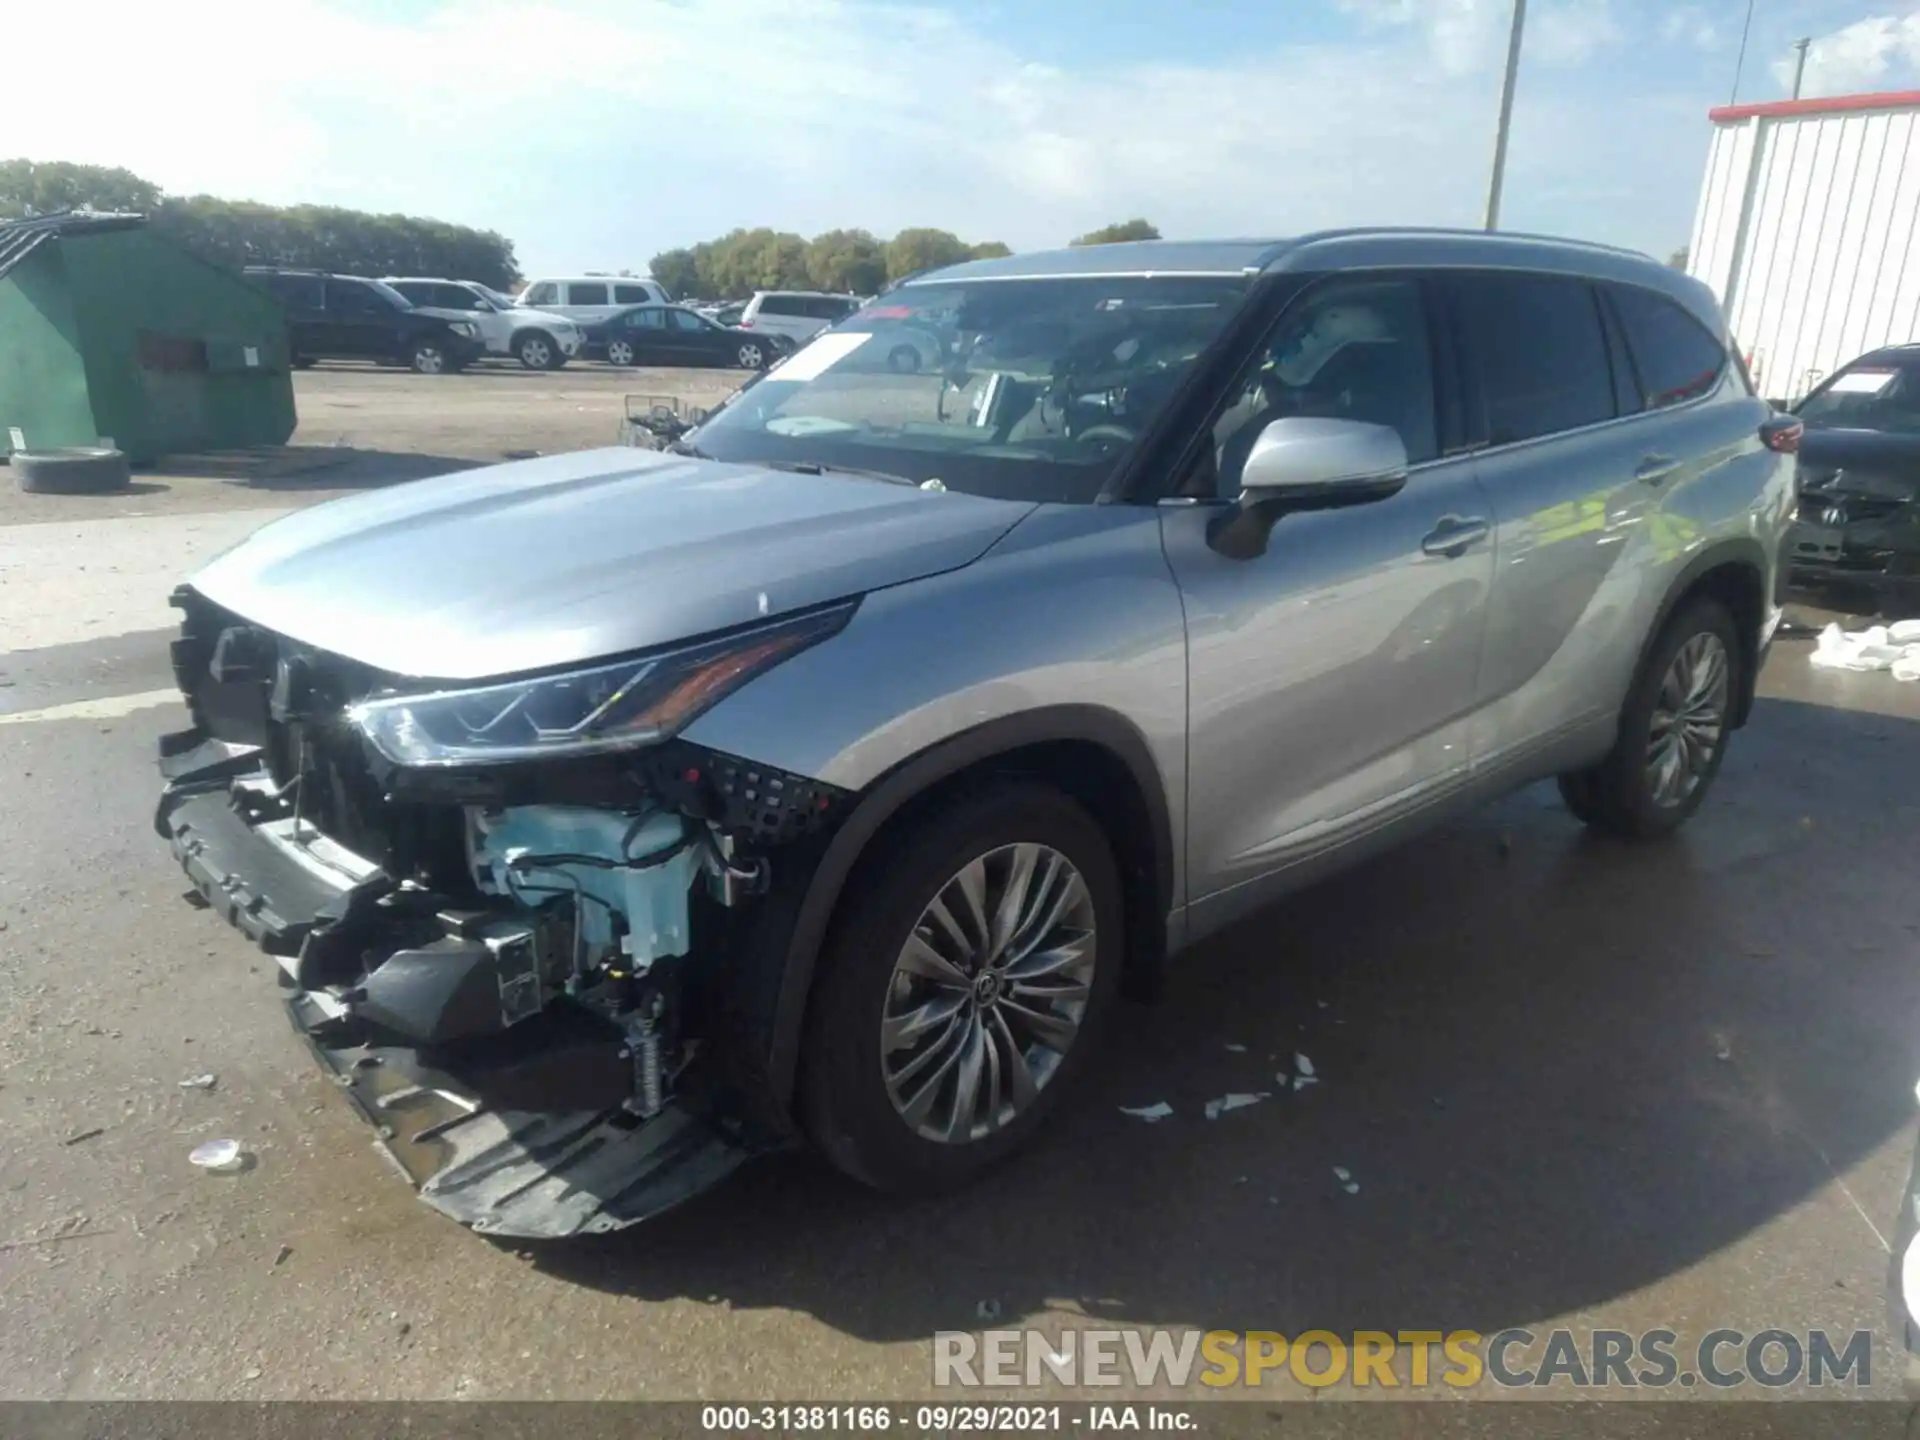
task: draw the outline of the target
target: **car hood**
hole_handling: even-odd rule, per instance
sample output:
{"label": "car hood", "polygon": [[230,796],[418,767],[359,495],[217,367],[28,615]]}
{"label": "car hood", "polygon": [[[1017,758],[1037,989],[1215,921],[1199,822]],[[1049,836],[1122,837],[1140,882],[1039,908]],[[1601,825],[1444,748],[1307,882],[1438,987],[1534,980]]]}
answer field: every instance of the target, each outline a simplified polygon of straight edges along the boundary
{"label": "car hood", "polygon": [[506,315],[516,323],[523,324],[538,324],[560,329],[576,329],[576,322],[569,317],[555,313],[521,306],[516,306],[506,311],[497,311],[493,313]]}
{"label": "car hood", "polygon": [[1911,500],[1920,494],[1920,435],[1855,429],[1807,427],[1803,432],[1798,452],[1798,476],[1801,487],[1852,490],[1885,498]]}
{"label": "car hood", "polygon": [[930,491],[867,478],[800,474],[621,448],[569,454],[457,473],[328,502],[272,522],[203,568],[190,582],[201,595],[256,624],[396,675],[449,680],[485,678],[575,663],[667,644],[968,565],[1031,511],[1034,504]]}

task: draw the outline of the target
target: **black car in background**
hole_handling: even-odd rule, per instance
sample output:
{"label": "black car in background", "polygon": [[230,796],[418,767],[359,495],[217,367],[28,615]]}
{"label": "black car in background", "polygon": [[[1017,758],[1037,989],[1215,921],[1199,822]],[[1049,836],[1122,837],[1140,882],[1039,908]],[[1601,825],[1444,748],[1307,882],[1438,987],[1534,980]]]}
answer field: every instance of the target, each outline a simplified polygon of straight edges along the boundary
{"label": "black car in background", "polygon": [[1841,368],[1793,409],[1805,426],[1799,449],[1797,522],[1788,539],[1788,582],[1803,597],[1861,612],[1895,616],[1920,614],[1920,344],[1874,350]]}
{"label": "black car in background", "polygon": [[763,370],[796,348],[787,337],[726,327],[684,306],[649,304],[622,310],[589,328],[586,350],[617,366],[688,366]]}
{"label": "black car in background", "polygon": [[394,288],[374,279],[268,267],[246,267],[245,275],[277,298],[286,311],[294,364],[304,367],[319,359],[367,359],[406,366],[421,374],[446,374],[461,370],[481,353],[483,344],[476,326],[470,321],[416,308]]}

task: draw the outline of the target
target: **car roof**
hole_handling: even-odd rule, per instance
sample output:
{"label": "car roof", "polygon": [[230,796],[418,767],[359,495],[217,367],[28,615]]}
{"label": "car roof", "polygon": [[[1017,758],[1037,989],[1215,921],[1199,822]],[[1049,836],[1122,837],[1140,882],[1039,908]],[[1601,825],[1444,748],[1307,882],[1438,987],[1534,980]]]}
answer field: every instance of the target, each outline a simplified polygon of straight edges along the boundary
{"label": "car roof", "polygon": [[1311,233],[1299,236],[1198,241],[1143,241],[1073,247],[965,262],[908,277],[900,288],[955,281],[1154,275],[1257,275],[1391,267],[1506,269],[1552,272],[1636,284],[1665,292],[1719,334],[1725,330],[1716,297],[1707,285],[1640,252],[1583,241],[1518,233],[1430,228],[1354,228]]}
{"label": "car roof", "polygon": [[838,292],[827,292],[815,290],[768,289],[755,291],[753,299],[765,296],[784,296],[810,298],[824,298],[854,300],[858,298],[849,294]]}

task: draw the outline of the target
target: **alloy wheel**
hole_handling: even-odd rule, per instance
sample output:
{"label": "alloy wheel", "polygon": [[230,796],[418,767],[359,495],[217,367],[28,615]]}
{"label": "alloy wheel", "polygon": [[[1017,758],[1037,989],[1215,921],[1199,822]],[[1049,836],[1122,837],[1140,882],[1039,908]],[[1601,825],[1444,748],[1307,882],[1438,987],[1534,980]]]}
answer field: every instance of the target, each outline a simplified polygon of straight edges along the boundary
{"label": "alloy wheel", "polygon": [[430,375],[439,375],[445,370],[445,357],[438,348],[430,346],[424,346],[415,352],[413,364],[418,373]]}
{"label": "alloy wheel", "polygon": [[634,354],[630,343],[622,341],[614,341],[609,344],[607,350],[608,361],[616,365],[625,366],[633,364]]}
{"label": "alloy wheel", "polygon": [[1080,1032],[1098,960],[1093,899],[1083,876],[1063,854],[1045,845],[1023,843],[1000,847],[968,862],[928,902],[895,961],[881,1018],[881,1064],[887,1091],[897,1113],[923,1138],[951,1145],[984,1139],[1011,1123],[1052,1079]]}
{"label": "alloy wheel", "polygon": [[1720,635],[1701,631],[1686,641],[1675,655],[1663,679],[1653,708],[1645,770],[1649,791],[1656,806],[1676,807],[1690,798],[1712,768],[1722,740],[1727,720],[1731,670],[1728,654]]}
{"label": "alloy wheel", "polygon": [[739,364],[744,368],[753,369],[760,369],[764,356],[762,350],[755,344],[746,344],[741,346],[738,355]]}
{"label": "alloy wheel", "polygon": [[524,367],[532,369],[544,369],[550,366],[552,358],[551,348],[542,340],[535,338],[522,343],[521,358]]}

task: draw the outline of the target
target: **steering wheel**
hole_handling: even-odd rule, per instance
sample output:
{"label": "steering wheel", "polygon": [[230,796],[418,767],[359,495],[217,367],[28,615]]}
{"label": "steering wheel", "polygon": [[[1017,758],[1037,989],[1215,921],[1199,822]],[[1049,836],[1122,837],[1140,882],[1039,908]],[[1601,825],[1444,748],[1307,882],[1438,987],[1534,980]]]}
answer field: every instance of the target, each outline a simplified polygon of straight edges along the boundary
{"label": "steering wheel", "polygon": [[1091,443],[1104,454],[1110,453],[1133,441],[1137,437],[1130,427],[1113,423],[1101,423],[1089,427],[1072,436],[1077,443]]}

